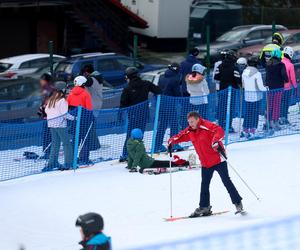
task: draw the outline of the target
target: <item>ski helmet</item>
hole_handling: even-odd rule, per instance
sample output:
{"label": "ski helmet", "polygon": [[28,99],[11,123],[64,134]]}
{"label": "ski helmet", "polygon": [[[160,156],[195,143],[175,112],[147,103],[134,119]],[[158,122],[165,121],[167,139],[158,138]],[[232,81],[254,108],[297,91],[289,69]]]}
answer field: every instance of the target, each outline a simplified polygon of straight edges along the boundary
{"label": "ski helmet", "polygon": [[284,48],[283,52],[284,54],[289,56],[290,59],[292,59],[294,54],[294,51],[292,47],[290,47],[288,46]]}
{"label": "ski helmet", "polygon": [[77,86],[83,86],[87,81],[86,77],[82,76],[77,76],[74,80],[74,85]]}
{"label": "ski helmet", "polygon": [[66,90],[67,86],[66,82],[62,81],[58,81],[54,83],[54,85],[57,91],[61,91],[64,92]]}
{"label": "ski helmet", "polygon": [[284,43],[284,38],[282,34],[278,32],[277,32],[273,34],[272,38],[272,42],[280,46]]}
{"label": "ski helmet", "polygon": [[222,60],[227,59],[231,59],[235,58],[235,56],[234,51],[233,51],[229,49],[224,49],[220,51],[221,58]]}
{"label": "ski helmet", "polygon": [[131,138],[134,139],[140,140],[143,139],[143,133],[141,129],[137,128],[136,128],[132,130],[131,133]]}
{"label": "ski helmet", "polygon": [[245,66],[247,65],[247,59],[243,57],[239,57],[241,58],[238,58],[237,63],[238,65]]}
{"label": "ski helmet", "polygon": [[252,56],[248,58],[248,65],[253,67],[257,67],[258,63],[258,57],[256,56]]}
{"label": "ski helmet", "polygon": [[104,227],[104,222],[102,216],[96,213],[94,213],[90,212],[92,213],[87,213],[78,217],[76,221],[75,226],[80,227],[82,228],[83,234],[87,237],[88,237],[94,234],[98,233],[102,231]]}
{"label": "ski helmet", "polygon": [[125,70],[125,74],[128,79],[131,79],[137,77],[139,72],[137,68],[135,67],[129,67]]}
{"label": "ski helmet", "polygon": [[205,67],[200,64],[194,64],[192,67],[192,72],[196,72],[202,75],[204,75],[206,68],[207,67]]}
{"label": "ski helmet", "polygon": [[271,53],[271,57],[274,58],[281,59],[282,57],[282,51],[279,49],[274,49]]}
{"label": "ski helmet", "polygon": [[178,63],[170,63],[172,64],[168,65],[168,69],[175,72],[179,72],[180,66]]}

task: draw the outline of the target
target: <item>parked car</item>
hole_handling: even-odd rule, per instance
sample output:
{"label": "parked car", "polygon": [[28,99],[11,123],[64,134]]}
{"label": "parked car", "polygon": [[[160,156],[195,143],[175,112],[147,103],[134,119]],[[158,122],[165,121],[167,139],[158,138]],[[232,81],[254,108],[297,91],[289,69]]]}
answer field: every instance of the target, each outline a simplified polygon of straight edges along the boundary
{"label": "parked car", "polygon": [[[238,50],[237,54],[239,57],[243,57],[247,58],[253,55],[255,56],[255,55],[259,56],[260,53],[264,46],[268,44],[272,43],[272,36],[269,36],[269,37],[259,44],[253,46],[249,46]],[[294,29],[292,30],[288,30],[281,32],[285,40],[283,47],[285,46],[289,46],[293,47],[297,45],[300,45],[300,29]]]}
{"label": "parked car", "polygon": [[[261,43],[264,39],[272,35],[272,25],[245,25],[243,26],[238,26],[233,28],[229,31],[223,34],[223,35],[216,39],[216,41],[210,44],[210,52],[211,64],[219,60],[219,55],[222,49],[230,49],[236,51],[244,47]],[[197,47],[200,51],[199,58],[205,61],[207,53],[206,52],[206,45],[202,45]],[[281,25],[276,25],[276,30],[281,31],[287,30],[287,28]]]}
{"label": "parked car", "polygon": [[140,75],[141,79],[149,81],[156,85],[158,85],[159,80],[162,75],[164,75],[165,72],[167,68],[165,68],[163,69],[157,70],[143,73]]}
{"label": "parked car", "polygon": [[115,87],[118,86],[122,86],[126,83],[125,78],[124,72],[127,67],[136,66],[141,72],[145,72],[166,67],[163,65],[155,65],[145,64],[139,61],[135,62],[132,58],[117,54],[113,53],[88,53],[84,54],[73,55],[69,58],[58,63],[57,67],[55,69],[55,75],[56,79],[60,80],[69,81],[78,75],[83,67],[88,64],[92,64],[96,70],[100,72],[103,76],[105,80]]}
{"label": "parked car", "polygon": [[[17,78],[17,76],[23,75],[30,74],[38,70],[39,68],[47,66],[49,63],[49,54],[26,54],[24,55],[17,56],[1,59],[0,62],[0,77],[3,78]],[[53,62],[56,63],[66,58],[63,56],[57,55],[53,55]]]}

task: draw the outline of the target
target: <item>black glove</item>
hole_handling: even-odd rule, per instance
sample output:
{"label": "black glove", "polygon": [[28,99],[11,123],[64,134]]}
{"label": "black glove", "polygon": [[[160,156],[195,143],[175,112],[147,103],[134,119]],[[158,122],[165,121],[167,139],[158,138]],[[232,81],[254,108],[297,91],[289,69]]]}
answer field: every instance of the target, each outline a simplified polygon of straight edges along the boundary
{"label": "black glove", "polygon": [[172,144],[169,144],[168,147],[168,151],[171,157],[172,157],[172,152],[173,148]]}

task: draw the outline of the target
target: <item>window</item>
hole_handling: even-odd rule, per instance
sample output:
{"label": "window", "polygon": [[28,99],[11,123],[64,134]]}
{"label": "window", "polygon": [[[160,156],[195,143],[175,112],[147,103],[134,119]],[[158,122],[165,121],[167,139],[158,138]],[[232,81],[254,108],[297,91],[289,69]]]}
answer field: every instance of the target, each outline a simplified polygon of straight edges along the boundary
{"label": "window", "polygon": [[272,36],[272,30],[270,29],[268,30],[264,30],[260,31],[262,32],[262,37],[265,38]]}
{"label": "window", "polygon": [[258,31],[253,31],[248,34],[247,37],[249,40],[254,40],[263,38],[262,37],[262,35],[260,30],[256,30]]}
{"label": "window", "polygon": [[13,64],[5,63],[0,63],[0,73],[5,71],[9,69],[12,65]]}
{"label": "window", "polygon": [[85,61],[81,63],[80,68],[80,72],[86,65],[90,65],[94,66],[94,65],[93,61]]}
{"label": "window", "polygon": [[97,65],[97,70],[101,72],[106,71],[110,71],[119,70],[120,68],[120,67],[116,62],[115,60],[111,59],[101,59],[103,60],[98,60]]}
{"label": "window", "polygon": [[118,58],[117,61],[122,67],[122,68],[126,69],[128,67],[134,67],[134,66],[138,68],[138,69],[142,69],[144,67],[142,63],[138,62],[137,61],[134,65],[134,60],[126,58]]}

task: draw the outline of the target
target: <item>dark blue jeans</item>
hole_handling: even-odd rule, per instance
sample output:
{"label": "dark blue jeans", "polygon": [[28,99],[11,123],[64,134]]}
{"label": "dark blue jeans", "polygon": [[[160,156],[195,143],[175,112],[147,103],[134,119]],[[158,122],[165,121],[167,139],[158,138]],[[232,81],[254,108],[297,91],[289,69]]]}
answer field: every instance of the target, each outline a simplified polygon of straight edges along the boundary
{"label": "dark blue jeans", "polygon": [[226,161],[218,164],[210,168],[202,168],[202,180],[201,184],[200,203],[200,207],[206,207],[210,206],[210,196],[209,187],[214,171],[217,171],[221,178],[221,179],[229,194],[232,202],[234,204],[239,203],[242,199],[230,178],[228,172],[227,162]]}

